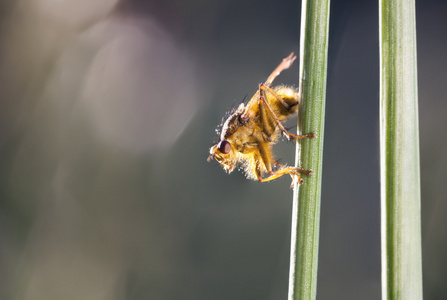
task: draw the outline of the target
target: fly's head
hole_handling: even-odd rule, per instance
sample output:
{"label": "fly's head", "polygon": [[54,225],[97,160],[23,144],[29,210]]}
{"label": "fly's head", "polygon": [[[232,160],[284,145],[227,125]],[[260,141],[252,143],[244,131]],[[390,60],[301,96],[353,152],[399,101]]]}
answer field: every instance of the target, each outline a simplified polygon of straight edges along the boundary
{"label": "fly's head", "polygon": [[221,164],[224,169],[227,173],[231,173],[234,169],[236,165],[234,162],[234,158],[235,154],[232,146],[230,142],[226,140],[221,140],[220,142],[210,148],[210,154],[207,160],[209,162],[214,159]]}
{"label": "fly's head", "polygon": [[220,127],[219,133],[220,137],[220,141],[215,145],[210,148],[210,152],[207,161],[216,160],[224,169],[227,173],[231,173],[235,168],[238,161],[238,148],[235,144],[235,138],[240,136],[241,129],[247,124],[248,120],[245,116],[246,108],[242,102],[237,109],[227,113],[227,118]]}

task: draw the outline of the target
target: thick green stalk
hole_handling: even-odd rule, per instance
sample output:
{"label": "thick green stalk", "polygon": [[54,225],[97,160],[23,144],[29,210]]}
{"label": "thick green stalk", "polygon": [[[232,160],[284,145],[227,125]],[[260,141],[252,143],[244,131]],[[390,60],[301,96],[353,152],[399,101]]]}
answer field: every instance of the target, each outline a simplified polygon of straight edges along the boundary
{"label": "thick green stalk", "polygon": [[315,299],[316,293],[318,258],[320,208],[324,128],[327,64],[328,38],[329,10],[330,0],[303,0],[302,5],[300,53],[300,109],[298,127],[302,133],[316,132],[318,136],[314,139],[302,139],[297,147],[296,160],[296,165],[313,171],[313,177],[304,177],[304,182],[300,187],[295,186],[293,197],[291,252],[289,286],[289,300]]}
{"label": "thick green stalk", "polygon": [[417,83],[415,4],[414,0],[380,0],[379,14],[380,22],[380,65],[381,69],[380,106],[381,189],[382,255],[382,300],[401,300],[422,299],[422,281],[420,203],[420,178]]}

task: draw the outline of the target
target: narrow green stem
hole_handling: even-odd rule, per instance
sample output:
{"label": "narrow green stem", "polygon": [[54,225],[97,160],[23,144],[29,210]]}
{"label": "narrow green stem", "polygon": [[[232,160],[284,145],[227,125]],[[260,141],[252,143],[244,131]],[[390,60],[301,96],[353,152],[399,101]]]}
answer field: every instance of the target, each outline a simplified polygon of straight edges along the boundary
{"label": "narrow green stem", "polygon": [[327,66],[328,36],[329,12],[330,0],[303,0],[302,5],[300,55],[300,109],[298,121],[298,128],[303,133],[317,132],[316,139],[304,139],[297,145],[296,165],[313,171],[313,176],[303,178],[304,182],[300,187],[295,186],[293,197],[291,252],[289,286],[289,300],[316,299],[316,293],[318,258],[320,208],[323,148]]}
{"label": "narrow green stem", "polygon": [[420,180],[418,114],[416,50],[415,0],[380,0],[379,14],[380,22],[380,65],[381,69],[380,104],[381,189],[382,255],[382,299],[395,300],[422,299],[422,278],[420,212]]}

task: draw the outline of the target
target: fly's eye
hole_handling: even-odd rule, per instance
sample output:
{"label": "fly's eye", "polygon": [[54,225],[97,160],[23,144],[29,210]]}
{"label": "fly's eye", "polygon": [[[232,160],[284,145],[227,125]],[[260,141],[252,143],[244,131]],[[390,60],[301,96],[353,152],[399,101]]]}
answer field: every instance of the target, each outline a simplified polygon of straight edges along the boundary
{"label": "fly's eye", "polygon": [[231,150],[231,146],[229,142],[225,140],[224,140],[220,142],[218,146],[218,150],[222,153],[224,154],[228,154]]}

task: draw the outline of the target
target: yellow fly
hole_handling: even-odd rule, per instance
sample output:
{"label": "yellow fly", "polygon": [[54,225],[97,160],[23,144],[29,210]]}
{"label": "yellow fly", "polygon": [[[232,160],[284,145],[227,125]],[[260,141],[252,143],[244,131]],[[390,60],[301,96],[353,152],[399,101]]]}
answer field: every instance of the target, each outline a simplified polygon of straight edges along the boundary
{"label": "yellow fly", "polygon": [[[272,150],[272,146],[277,143],[281,133],[289,139],[296,141],[301,138],[315,137],[315,133],[303,135],[297,135],[286,130],[283,124],[284,120],[298,113],[299,99],[299,92],[294,88],[283,85],[271,87],[272,82],[283,70],[288,69],[296,58],[293,52],[279,64],[264,83],[260,84],[258,90],[247,104],[240,104],[238,108],[230,113],[228,117],[222,125],[219,142],[210,148],[210,154],[207,161],[214,159],[219,162],[227,173],[231,173],[236,166],[242,166],[247,177],[262,182],[270,181],[287,174],[300,183],[304,182],[300,177],[299,172],[311,176],[311,172],[298,167],[289,167],[281,164],[275,160]],[[264,173],[268,176],[263,178]]]}

